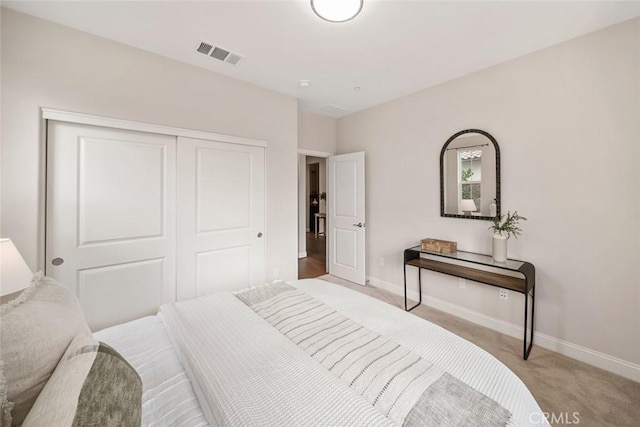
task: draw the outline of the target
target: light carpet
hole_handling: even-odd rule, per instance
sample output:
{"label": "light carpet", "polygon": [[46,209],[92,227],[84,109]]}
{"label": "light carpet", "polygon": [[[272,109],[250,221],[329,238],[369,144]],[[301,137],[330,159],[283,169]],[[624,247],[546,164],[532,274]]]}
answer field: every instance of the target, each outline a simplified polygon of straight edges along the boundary
{"label": "light carpet", "polygon": [[[535,344],[527,361],[522,359],[522,341],[435,309],[428,307],[423,304],[410,312],[428,320],[470,341],[487,351],[510,368],[529,388],[544,412],[549,413],[551,424],[557,426],[569,425],[588,426],[640,426],[640,383],[625,378],[537,346]],[[325,275],[318,278],[350,288],[385,301],[397,307],[403,307],[402,297],[369,285],[364,287],[330,275]]]}

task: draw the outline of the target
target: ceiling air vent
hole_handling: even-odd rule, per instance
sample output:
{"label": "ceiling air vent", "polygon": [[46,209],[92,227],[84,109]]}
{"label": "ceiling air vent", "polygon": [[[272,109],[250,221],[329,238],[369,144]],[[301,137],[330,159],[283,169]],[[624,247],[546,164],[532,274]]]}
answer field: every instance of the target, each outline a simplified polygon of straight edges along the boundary
{"label": "ceiling air vent", "polygon": [[204,53],[202,54],[208,55],[211,50],[212,50],[213,46],[204,42],[201,42],[197,50],[200,53]]}
{"label": "ceiling air vent", "polygon": [[243,58],[240,56],[232,53],[231,52],[227,58],[226,57],[226,62],[231,64],[233,65],[237,65],[237,63]]}
{"label": "ceiling air vent", "polygon": [[197,49],[197,52],[204,54],[221,61],[228,63],[232,65],[237,65],[243,57],[240,55],[231,52],[225,49],[213,45],[202,41]]}
{"label": "ceiling air vent", "polygon": [[218,47],[215,47],[212,53],[211,54],[212,57],[222,61],[224,61],[229,54],[229,52],[225,50]]}

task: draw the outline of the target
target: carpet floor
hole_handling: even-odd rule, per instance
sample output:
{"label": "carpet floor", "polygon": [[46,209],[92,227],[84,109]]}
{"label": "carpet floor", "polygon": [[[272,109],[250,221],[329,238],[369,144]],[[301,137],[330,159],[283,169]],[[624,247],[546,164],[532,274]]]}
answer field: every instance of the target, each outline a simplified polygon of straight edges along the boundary
{"label": "carpet floor", "polygon": [[[472,342],[490,353],[510,368],[529,388],[544,412],[549,414],[549,421],[555,426],[576,425],[605,427],[640,426],[640,383],[625,378],[559,354],[534,345],[528,360],[522,360],[522,341],[429,307],[423,304],[410,312],[430,321]],[[370,286],[361,286],[330,275],[325,275],[318,278],[344,286],[380,299],[398,307],[403,307],[403,301],[401,297],[384,290]]]}

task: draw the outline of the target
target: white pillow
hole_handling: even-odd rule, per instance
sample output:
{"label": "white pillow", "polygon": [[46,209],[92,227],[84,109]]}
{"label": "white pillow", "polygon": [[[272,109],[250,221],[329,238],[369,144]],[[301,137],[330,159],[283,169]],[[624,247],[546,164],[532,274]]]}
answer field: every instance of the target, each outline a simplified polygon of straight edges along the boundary
{"label": "white pillow", "polygon": [[37,273],[34,277],[30,286],[19,297],[0,307],[0,359],[3,363],[0,367],[0,379],[4,396],[0,394],[0,403],[2,407],[2,426],[12,423],[17,426],[21,424],[67,348],[75,336],[84,332],[90,332],[78,300],[72,292],[54,280]]}

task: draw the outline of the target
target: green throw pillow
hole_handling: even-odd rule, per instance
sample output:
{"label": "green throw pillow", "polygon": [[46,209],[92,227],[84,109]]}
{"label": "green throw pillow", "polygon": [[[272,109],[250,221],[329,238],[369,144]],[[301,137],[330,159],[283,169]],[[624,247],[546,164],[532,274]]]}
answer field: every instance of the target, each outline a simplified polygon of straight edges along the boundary
{"label": "green throw pillow", "polygon": [[53,425],[62,427],[69,426],[140,426],[141,420],[142,392],[142,382],[136,371],[122,356],[109,346],[96,340],[89,334],[80,334],[72,342],[27,416],[23,426],[32,426]]}

